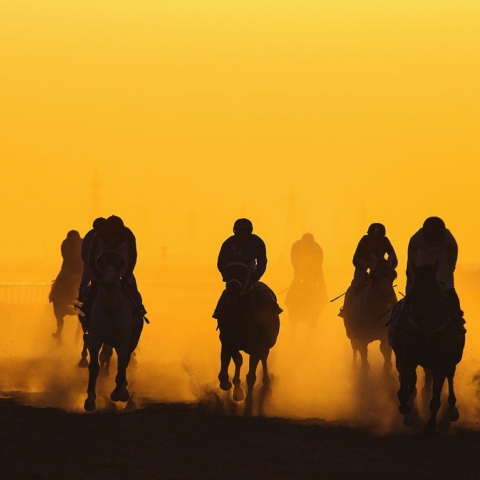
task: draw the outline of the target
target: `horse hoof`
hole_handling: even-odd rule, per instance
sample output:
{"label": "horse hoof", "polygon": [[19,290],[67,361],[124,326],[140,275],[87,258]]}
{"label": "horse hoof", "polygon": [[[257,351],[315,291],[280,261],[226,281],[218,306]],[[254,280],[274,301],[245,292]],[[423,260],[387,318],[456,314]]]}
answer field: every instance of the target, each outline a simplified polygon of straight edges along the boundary
{"label": "horse hoof", "polygon": [[233,397],[234,401],[239,402],[244,400],[245,396],[243,391],[242,388],[238,387],[235,387],[233,393]]}
{"label": "horse hoof", "polygon": [[403,419],[403,423],[405,427],[412,427],[415,423],[415,418],[413,414],[406,414]]}
{"label": "horse hoof", "polygon": [[459,418],[460,417],[458,409],[455,407],[453,407],[448,410],[448,417],[451,422],[456,422]]}
{"label": "horse hoof", "polygon": [[84,408],[87,411],[94,411],[96,407],[96,404],[95,399],[89,398],[85,399]]}
{"label": "horse hoof", "polygon": [[78,367],[81,368],[88,368],[88,361],[86,359],[82,358],[78,363]]}
{"label": "horse hoof", "polygon": [[220,382],[220,388],[225,391],[227,391],[231,389],[232,387],[232,383],[229,381],[222,381],[224,382]]}
{"label": "horse hoof", "polygon": [[115,390],[112,391],[110,397],[112,401],[117,402],[127,402],[130,397],[128,390],[125,389],[124,391],[119,393]]}

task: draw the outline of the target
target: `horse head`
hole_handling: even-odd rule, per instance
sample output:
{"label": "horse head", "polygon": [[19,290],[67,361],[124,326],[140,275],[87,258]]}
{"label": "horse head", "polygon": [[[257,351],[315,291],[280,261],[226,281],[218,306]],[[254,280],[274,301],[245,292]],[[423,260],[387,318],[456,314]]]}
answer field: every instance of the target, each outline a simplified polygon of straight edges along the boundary
{"label": "horse head", "polygon": [[379,292],[383,296],[387,297],[393,294],[393,282],[397,277],[397,273],[393,267],[386,262],[380,262],[375,265],[371,270],[369,276],[369,282],[370,286]]}
{"label": "horse head", "polygon": [[442,288],[436,276],[437,270],[437,266],[431,265],[423,265],[415,268],[413,274],[413,280],[412,287],[406,297],[410,296],[412,305],[411,314],[411,322],[419,329],[426,332],[434,332],[442,330],[450,320],[450,314]]}
{"label": "horse head", "polygon": [[413,279],[412,288],[416,291],[428,293],[439,292],[441,291],[441,287],[436,276],[438,267],[437,265],[427,265],[416,266],[413,272]]}
{"label": "horse head", "polygon": [[225,277],[227,293],[235,297],[245,292],[249,286],[250,280],[250,273],[248,267],[245,263],[241,262],[233,262],[228,265]]}
{"label": "horse head", "polygon": [[120,272],[125,267],[125,263],[120,253],[115,251],[105,251],[99,255],[96,261],[100,274],[100,282],[107,287],[113,287],[119,285],[120,281]]}

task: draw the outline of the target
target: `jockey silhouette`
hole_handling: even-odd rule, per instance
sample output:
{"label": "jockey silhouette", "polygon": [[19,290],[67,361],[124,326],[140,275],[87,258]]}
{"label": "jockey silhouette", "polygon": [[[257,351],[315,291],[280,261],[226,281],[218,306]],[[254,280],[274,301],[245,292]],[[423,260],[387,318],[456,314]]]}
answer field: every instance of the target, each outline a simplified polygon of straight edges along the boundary
{"label": "jockey silhouette", "polygon": [[[253,226],[251,221],[245,218],[241,218],[235,221],[233,228],[234,234],[225,240],[222,245],[218,256],[217,267],[222,276],[222,280],[226,281],[227,268],[230,263],[237,262],[241,262],[247,265],[250,275],[250,284],[261,294],[271,298],[275,305],[278,314],[283,311],[278,305],[274,292],[265,284],[259,281],[265,272],[267,264],[266,247],[264,241],[258,236],[253,233]],[[225,299],[225,291],[223,291],[212,317],[218,319],[221,317],[223,311]]]}
{"label": "jockey silhouette", "polygon": [[98,278],[99,268],[96,261],[103,252],[109,252],[113,251],[120,254],[123,260],[124,265],[120,272],[122,286],[126,288],[128,292],[136,310],[144,316],[146,311],[143,305],[141,296],[138,290],[135,277],[133,273],[137,259],[136,239],[132,231],[124,225],[123,221],[119,216],[112,215],[106,219],[100,227],[94,233],[88,252],[87,265],[93,274],[94,281],[93,281],[86,300],[82,308],[86,319],[84,328],[87,332],[89,322],[88,315],[96,290],[96,282]]}
{"label": "jockey silhouette", "polygon": [[322,269],[324,256],[323,251],[319,244],[315,241],[314,236],[310,233],[305,233],[300,240],[294,242],[291,249],[291,261],[294,271],[294,281],[302,282],[303,281],[319,283],[323,280],[323,274]]}
{"label": "jockey silhouette", "polygon": [[406,270],[407,280],[406,291],[408,292],[412,286],[414,269],[419,266],[426,265],[437,266],[436,276],[442,288],[452,305],[463,319],[463,312],[460,306],[460,301],[454,285],[454,273],[458,256],[458,245],[452,233],[447,229],[443,220],[438,217],[430,217],[425,220],[423,225],[410,239],[408,246],[407,271]]}
{"label": "jockey silhouette", "polygon": [[344,304],[339,313],[339,316],[343,317],[347,314],[352,298],[358,293],[367,285],[369,277],[369,272],[377,263],[386,262],[394,269],[398,266],[398,260],[395,251],[390,241],[386,235],[386,230],[384,225],[379,223],[372,223],[369,227],[366,235],[361,238],[354,254],[352,262],[355,268],[353,280],[345,295]]}

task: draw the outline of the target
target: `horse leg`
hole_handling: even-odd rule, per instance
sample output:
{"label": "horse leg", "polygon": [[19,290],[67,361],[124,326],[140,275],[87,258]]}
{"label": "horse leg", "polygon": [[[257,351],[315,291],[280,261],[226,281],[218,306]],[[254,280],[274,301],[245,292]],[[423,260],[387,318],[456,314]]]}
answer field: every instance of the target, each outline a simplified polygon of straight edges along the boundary
{"label": "horse leg", "polygon": [[388,339],[383,339],[380,343],[380,350],[384,358],[384,362],[383,369],[385,375],[391,374],[390,373],[392,369],[392,362],[391,357],[392,353],[392,349],[388,343]]}
{"label": "horse leg", "polygon": [[242,401],[244,398],[244,393],[241,387],[240,371],[243,363],[243,359],[242,355],[239,351],[235,351],[232,355],[233,360],[235,365],[235,370],[234,375],[232,380],[234,387],[233,393],[233,397],[235,401]]}
{"label": "horse leg", "polygon": [[78,367],[83,368],[84,368],[88,367],[87,354],[88,334],[83,333],[83,347],[81,353],[81,358],[78,364]]}
{"label": "horse leg", "polygon": [[64,326],[64,317],[62,313],[60,312],[55,308],[54,309],[54,315],[55,313],[57,327],[56,332],[52,333],[52,337],[60,342],[62,338],[62,334]]}
{"label": "horse leg", "polygon": [[431,415],[425,426],[427,430],[432,431],[435,429],[436,423],[436,417],[441,404],[441,394],[445,379],[445,374],[433,373],[433,385],[432,398],[430,402],[430,409]]}
{"label": "horse leg", "polygon": [[117,374],[115,378],[116,387],[111,393],[110,397],[112,401],[117,402],[119,401],[124,402],[128,401],[130,396],[127,387],[128,384],[126,376],[126,371],[129,363],[130,357],[130,352],[127,345],[123,345],[115,349],[117,354]]}
{"label": "horse leg", "polygon": [[256,371],[258,364],[260,360],[260,356],[251,354],[249,358],[249,370],[246,377],[247,381],[247,392],[246,399],[251,401],[253,397],[253,392],[254,386],[256,382]]}
{"label": "horse leg", "polygon": [[98,377],[99,369],[99,363],[98,359],[99,351],[101,347],[101,343],[98,339],[94,339],[90,338],[88,344],[88,348],[90,359],[88,367],[89,373],[89,377],[87,391],[87,398],[84,404],[84,409],[87,411],[91,411],[95,410],[96,406],[96,395],[95,391],[96,387],[96,382]]}
{"label": "horse leg", "polygon": [[220,388],[226,391],[230,390],[233,384],[229,380],[228,369],[231,359],[231,354],[230,350],[225,347],[222,342],[221,351],[221,368],[219,373],[218,378],[220,382]]}
{"label": "horse leg", "polygon": [[415,397],[416,391],[416,383],[417,379],[416,370],[413,366],[403,365],[399,373],[400,387],[397,394],[400,404],[398,408],[400,413],[403,415],[408,415],[412,413],[413,407],[413,402]]}
{"label": "horse leg", "polygon": [[113,354],[113,349],[110,345],[104,344],[100,353],[100,369],[102,373],[102,375],[104,375],[108,377],[110,374],[110,361]]}
{"label": "horse leg", "polygon": [[352,340],[351,339],[352,355],[352,370],[356,371],[357,367],[357,358],[358,348],[356,344],[357,343]]}
{"label": "horse leg", "polygon": [[272,391],[271,389],[270,382],[270,378],[268,370],[268,366],[267,362],[268,356],[268,351],[266,355],[261,359],[263,373],[262,380],[262,395],[263,397],[267,397],[271,396]]}
{"label": "horse leg", "polygon": [[448,394],[448,417],[451,422],[456,422],[459,418],[459,414],[458,410],[456,406],[456,397],[454,391],[454,380],[455,366],[452,372],[450,372],[447,378],[449,393]]}
{"label": "horse leg", "polygon": [[368,356],[368,344],[365,342],[357,342],[357,348],[360,355],[361,361],[361,375],[365,377],[368,373],[369,369]]}

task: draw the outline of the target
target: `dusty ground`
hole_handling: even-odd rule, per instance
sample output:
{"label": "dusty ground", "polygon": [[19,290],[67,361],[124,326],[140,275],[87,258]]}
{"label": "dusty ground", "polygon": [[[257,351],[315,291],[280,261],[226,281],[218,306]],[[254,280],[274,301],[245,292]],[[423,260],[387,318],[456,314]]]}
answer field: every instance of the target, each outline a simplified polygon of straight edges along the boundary
{"label": "dusty ground", "polygon": [[478,479],[480,475],[480,414],[478,344],[480,333],[474,314],[478,304],[476,287],[469,296],[464,295],[469,329],[465,354],[456,374],[460,420],[454,424],[441,424],[434,435],[423,434],[421,426],[409,430],[402,425],[395,396],[397,381],[394,371],[387,381],[380,375],[379,355],[375,346],[370,349],[372,364],[370,383],[365,388],[357,384],[351,374],[351,352],[335,304],[322,320],[314,335],[294,336],[283,313],[279,339],[271,354],[273,396],[259,415],[245,416],[240,405],[235,405],[218,389],[219,347],[218,334],[210,316],[219,292],[216,284],[190,287],[187,293],[181,282],[174,288],[164,284],[144,288],[151,324],[145,327],[129,380],[135,401],[127,408],[115,407],[104,399],[113,387],[111,379],[100,387],[97,412],[86,414],[83,409],[88,371],[77,367],[80,351],[75,317],[67,321],[64,344],[56,345],[51,336],[55,326],[50,305],[0,305],[0,478],[8,480],[27,479],[297,479]]}
{"label": "dusty ground", "polygon": [[154,404],[132,412],[104,412],[88,415],[64,412],[60,409],[22,406],[20,397],[0,400],[0,461],[3,479],[146,479],[151,478],[174,479],[381,479],[479,479],[480,432],[461,428],[438,435],[406,434],[373,435],[366,429],[351,427],[337,423],[314,420],[295,421],[277,418],[231,416],[212,411],[197,404]]}

